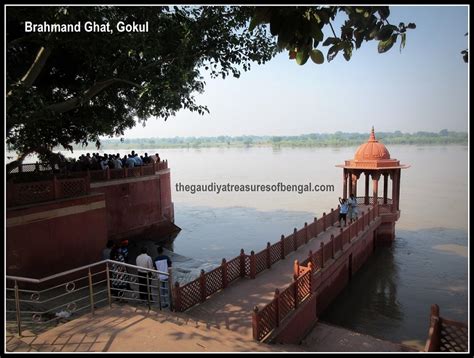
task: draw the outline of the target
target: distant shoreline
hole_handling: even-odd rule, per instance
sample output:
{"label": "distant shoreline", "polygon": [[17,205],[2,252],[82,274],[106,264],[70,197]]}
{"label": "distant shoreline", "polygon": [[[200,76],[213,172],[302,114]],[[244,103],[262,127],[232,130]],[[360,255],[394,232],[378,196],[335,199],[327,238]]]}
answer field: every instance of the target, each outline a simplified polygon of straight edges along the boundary
{"label": "distant shoreline", "polygon": [[[291,136],[257,136],[253,135],[235,136],[191,137],[157,138],[109,139],[101,140],[101,149],[107,150],[112,149],[146,149],[161,148],[165,149],[176,148],[226,148],[241,147],[245,148],[256,147],[337,147],[335,148],[357,146],[367,141],[369,133],[352,133],[336,132],[334,133],[314,133]],[[421,131],[411,134],[398,131],[392,132],[376,132],[376,139],[387,145],[449,145],[453,144],[468,145],[468,133],[449,131],[445,129],[437,133]],[[72,146],[76,149],[84,148],[79,146]],[[90,144],[85,148],[91,148]]]}

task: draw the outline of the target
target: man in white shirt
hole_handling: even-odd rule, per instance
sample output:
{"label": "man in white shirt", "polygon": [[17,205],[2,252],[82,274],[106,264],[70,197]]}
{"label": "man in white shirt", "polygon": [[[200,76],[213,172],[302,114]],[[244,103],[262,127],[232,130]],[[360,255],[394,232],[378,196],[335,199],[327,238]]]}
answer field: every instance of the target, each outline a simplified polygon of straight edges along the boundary
{"label": "man in white shirt", "polygon": [[[151,300],[151,296],[149,284],[151,273],[150,271],[138,269],[138,279],[140,295],[140,300]],[[146,246],[141,248],[141,253],[136,259],[136,266],[148,269],[154,269],[152,258],[147,254]]]}

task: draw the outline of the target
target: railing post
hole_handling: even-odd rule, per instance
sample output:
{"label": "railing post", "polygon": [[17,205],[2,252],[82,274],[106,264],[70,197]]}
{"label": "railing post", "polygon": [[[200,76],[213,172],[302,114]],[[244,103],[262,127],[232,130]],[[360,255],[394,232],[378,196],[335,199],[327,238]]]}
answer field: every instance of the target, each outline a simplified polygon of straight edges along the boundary
{"label": "railing post", "polygon": [[279,299],[280,294],[279,289],[275,289],[274,297],[275,303],[275,315],[276,327],[279,327],[280,323],[280,297]]}
{"label": "railing post", "polygon": [[252,317],[252,325],[253,339],[257,341],[259,341],[259,310],[257,306],[255,306],[253,310]]}
{"label": "railing post", "polygon": [[225,257],[224,259],[223,257],[221,266],[222,268],[222,282],[223,288],[226,288],[228,283],[227,272],[227,263]]}
{"label": "railing post", "polygon": [[313,279],[314,267],[311,261],[308,264],[309,271],[310,273],[309,286],[309,290],[310,294],[312,293],[313,285],[312,286]]}
{"label": "railing post", "polygon": [[86,176],[84,180],[85,189],[85,193],[88,194],[90,193],[90,177],[88,176]]}
{"label": "railing post", "polygon": [[322,216],[323,222],[323,231],[326,231],[326,214],[327,213],[323,212],[323,218]]}
{"label": "railing post", "polygon": [[240,256],[240,277],[243,278],[244,278],[246,273],[245,266],[245,256],[244,249],[241,249]]}
{"label": "railing post", "polygon": [[313,263],[314,258],[313,260],[313,254],[312,250],[309,250],[308,257],[309,263],[310,263],[314,264]]}
{"label": "railing post", "polygon": [[299,277],[300,273],[300,269],[299,262],[297,259],[294,262],[294,276]]}
{"label": "railing post", "polygon": [[21,320],[20,301],[19,290],[17,281],[15,279],[14,284],[15,298],[16,316],[17,324],[18,336],[21,337],[22,335],[21,324]]}
{"label": "railing post", "polygon": [[330,215],[330,222],[328,226],[332,226],[334,221],[334,210],[335,209],[331,208]]}
{"label": "railing post", "polygon": [[314,217],[313,225],[314,229],[313,233],[313,237],[317,237],[318,233],[317,221],[317,217]]}
{"label": "railing post", "polygon": [[110,282],[110,277],[109,264],[110,263],[106,262],[106,272],[107,286],[108,298],[109,306],[111,309],[112,305],[111,289]]}
{"label": "railing post", "polygon": [[284,237],[285,239],[284,235],[281,235],[281,241],[280,239],[281,247],[281,259],[285,259],[285,252]]}
{"label": "railing post", "polygon": [[203,270],[201,270],[200,276],[199,278],[200,288],[201,302],[204,302],[206,299],[206,284],[205,271]]}
{"label": "railing post", "polygon": [[294,306],[295,310],[297,309],[299,304],[298,299],[298,276],[294,275],[293,279],[294,279],[293,285],[294,289],[293,293],[294,295]]}
{"label": "railing post", "polygon": [[308,234],[308,226],[307,222],[304,223],[305,237],[305,244],[307,244],[309,239]]}
{"label": "railing post", "polygon": [[106,180],[110,180],[110,170],[108,166],[106,169]]}
{"label": "railing post", "polygon": [[251,279],[255,279],[256,273],[256,263],[255,254],[253,250],[252,249],[250,256],[250,277]]}
{"label": "railing post", "polygon": [[173,306],[174,306],[175,311],[180,312],[181,310],[181,293],[180,286],[179,282],[175,282],[175,291],[174,295],[175,301]]}
{"label": "railing post", "polygon": [[92,276],[90,268],[88,270],[89,291],[90,300],[91,308],[91,314],[94,315],[94,304],[93,291],[92,280]]}
{"label": "railing post", "polygon": [[340,229],[340,250],[343,251],[344,241],[344,231],[342,227]]}
{"label": "railing post", "polygon": [[297,251],[298,247],[297,238],[297,230],[298,229],[294,228],[293,235],[293,243],[294,251]]}
{"label": "railing post", "polygon": [[271,254],[270,249],[271,245],[270,242],[267,242],[266,253],[266,257],[267,269],[270,269],[271,265]]}
{"label": "railing post", "polygon": [[321,257],[321,265],[320,265],[322,269],[324,266],[324,242],[322,242],[320,243]]}
{"label": "railing post", "polygon": [[331,259],[334,259],[335,249],[334,239],[334,235],[332,233],[330,238],[331,246]]}
{"label": "railing post", "polygon": [[55,200],[59,198],[59,192],[58,181],[55,174],[54,176],[53,174],[53,199]]}
{"label": "railing post", "polygon": [[155,175],[156,171],[156,167],[155,162],[156,161],[152,160],[153,171],[153,175]]}

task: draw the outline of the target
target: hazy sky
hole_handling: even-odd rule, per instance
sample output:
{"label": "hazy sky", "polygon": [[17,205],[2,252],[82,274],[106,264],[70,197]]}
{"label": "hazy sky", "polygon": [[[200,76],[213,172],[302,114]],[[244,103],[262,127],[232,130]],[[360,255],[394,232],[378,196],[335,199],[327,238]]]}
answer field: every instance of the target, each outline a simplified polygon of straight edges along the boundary
{"label": "hazy sky", "polygon": [[[377,41],[364,42],[359,50],[355,50],[350,61],[346,62],[341,53],[330,63],[316,65],[310,60],[303,66],[299,66],[293,61],[289,60],[286,52],[280,54],[271,61],[261,66],[254,64],[249,72],[243,72],[240,78],[208,79],[204,94],[196,96],[197,102],[208,106],[210,113],[202,116],[184,110],[165,121],[153,118],[148,121],[145,128],[140,124],[125,133],[125,138],[152,137],[240,135],[294,135],[316,132],[322,133],[339,131],[356,132],[368,132],[373,124],[378,131],[391,131],[400,130],[404,132],[451,130],[468,131],[468,64],[464,63],[460,52],[468,47],[468,24],[469,10],[467,6],[391,6],[389,21],[393,24],[415,22],[416,30],[408,30],[406,46],[400,54],[398,41],[387,54],[377,54]],[[326,55],[328,47],[322,47],[322,51]]]}

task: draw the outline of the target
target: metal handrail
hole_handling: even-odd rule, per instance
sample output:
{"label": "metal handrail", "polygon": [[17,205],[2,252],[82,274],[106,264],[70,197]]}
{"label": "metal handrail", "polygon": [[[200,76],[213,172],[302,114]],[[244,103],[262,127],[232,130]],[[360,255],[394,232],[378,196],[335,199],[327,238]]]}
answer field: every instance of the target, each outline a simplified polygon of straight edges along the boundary
{"label": "metal handrail", "polygon": [[107,259],[108,260],[103,260],[95,263],[83,266],[56,274],[39,279],[35,279],[24,277],[16,276],[12,276],[6,275],[6,279],[14,280],[22,282],[37,283],[37,284],[45,282],[49,280],[53,279],[70,274],[76,272],[89,268],[91,268],[101,264],[108,263],[117,263],[123,266],[147,271],[164,275],[169,276],[169,273],[158,271],[159,270],[145,268],[133,265],[118,261]]}
{"label": "metal handrail", "polygon": [[[159,305],[160,310],[168,305],[172,307],[172,285],[170,273],[153,269],[149,269],[118,261],[107,259],[38,279],[6,275],[6,279],[13,282],[13,287],[6,287],[6,324],[16,323],[16,331],[20,337],[25,326],[41,329],[47,328],[51,324],[60,322],[64,311],[68,313],[67,317],[89,308],[92,316],[99,305],[107,301],[112,308],[112,299],[146,303],[149,309],[154,305]],[[29,289],[28,285],[39,285],[55,279],[50,287],[40,290]],[[99,270],[93,273],[91,269],[100,265],[105,265],[105,270]],[[75,276],[81,277],[66,277],[84,270],[88,271]],[[149,273],[145,277],[137,274],[138,270]],[[25,290],[18,287],[20,283],[26,284]],[[57,285],[57,279],[63,279],[61,284]],[[164,275],[167,279],[161,279]]]}

